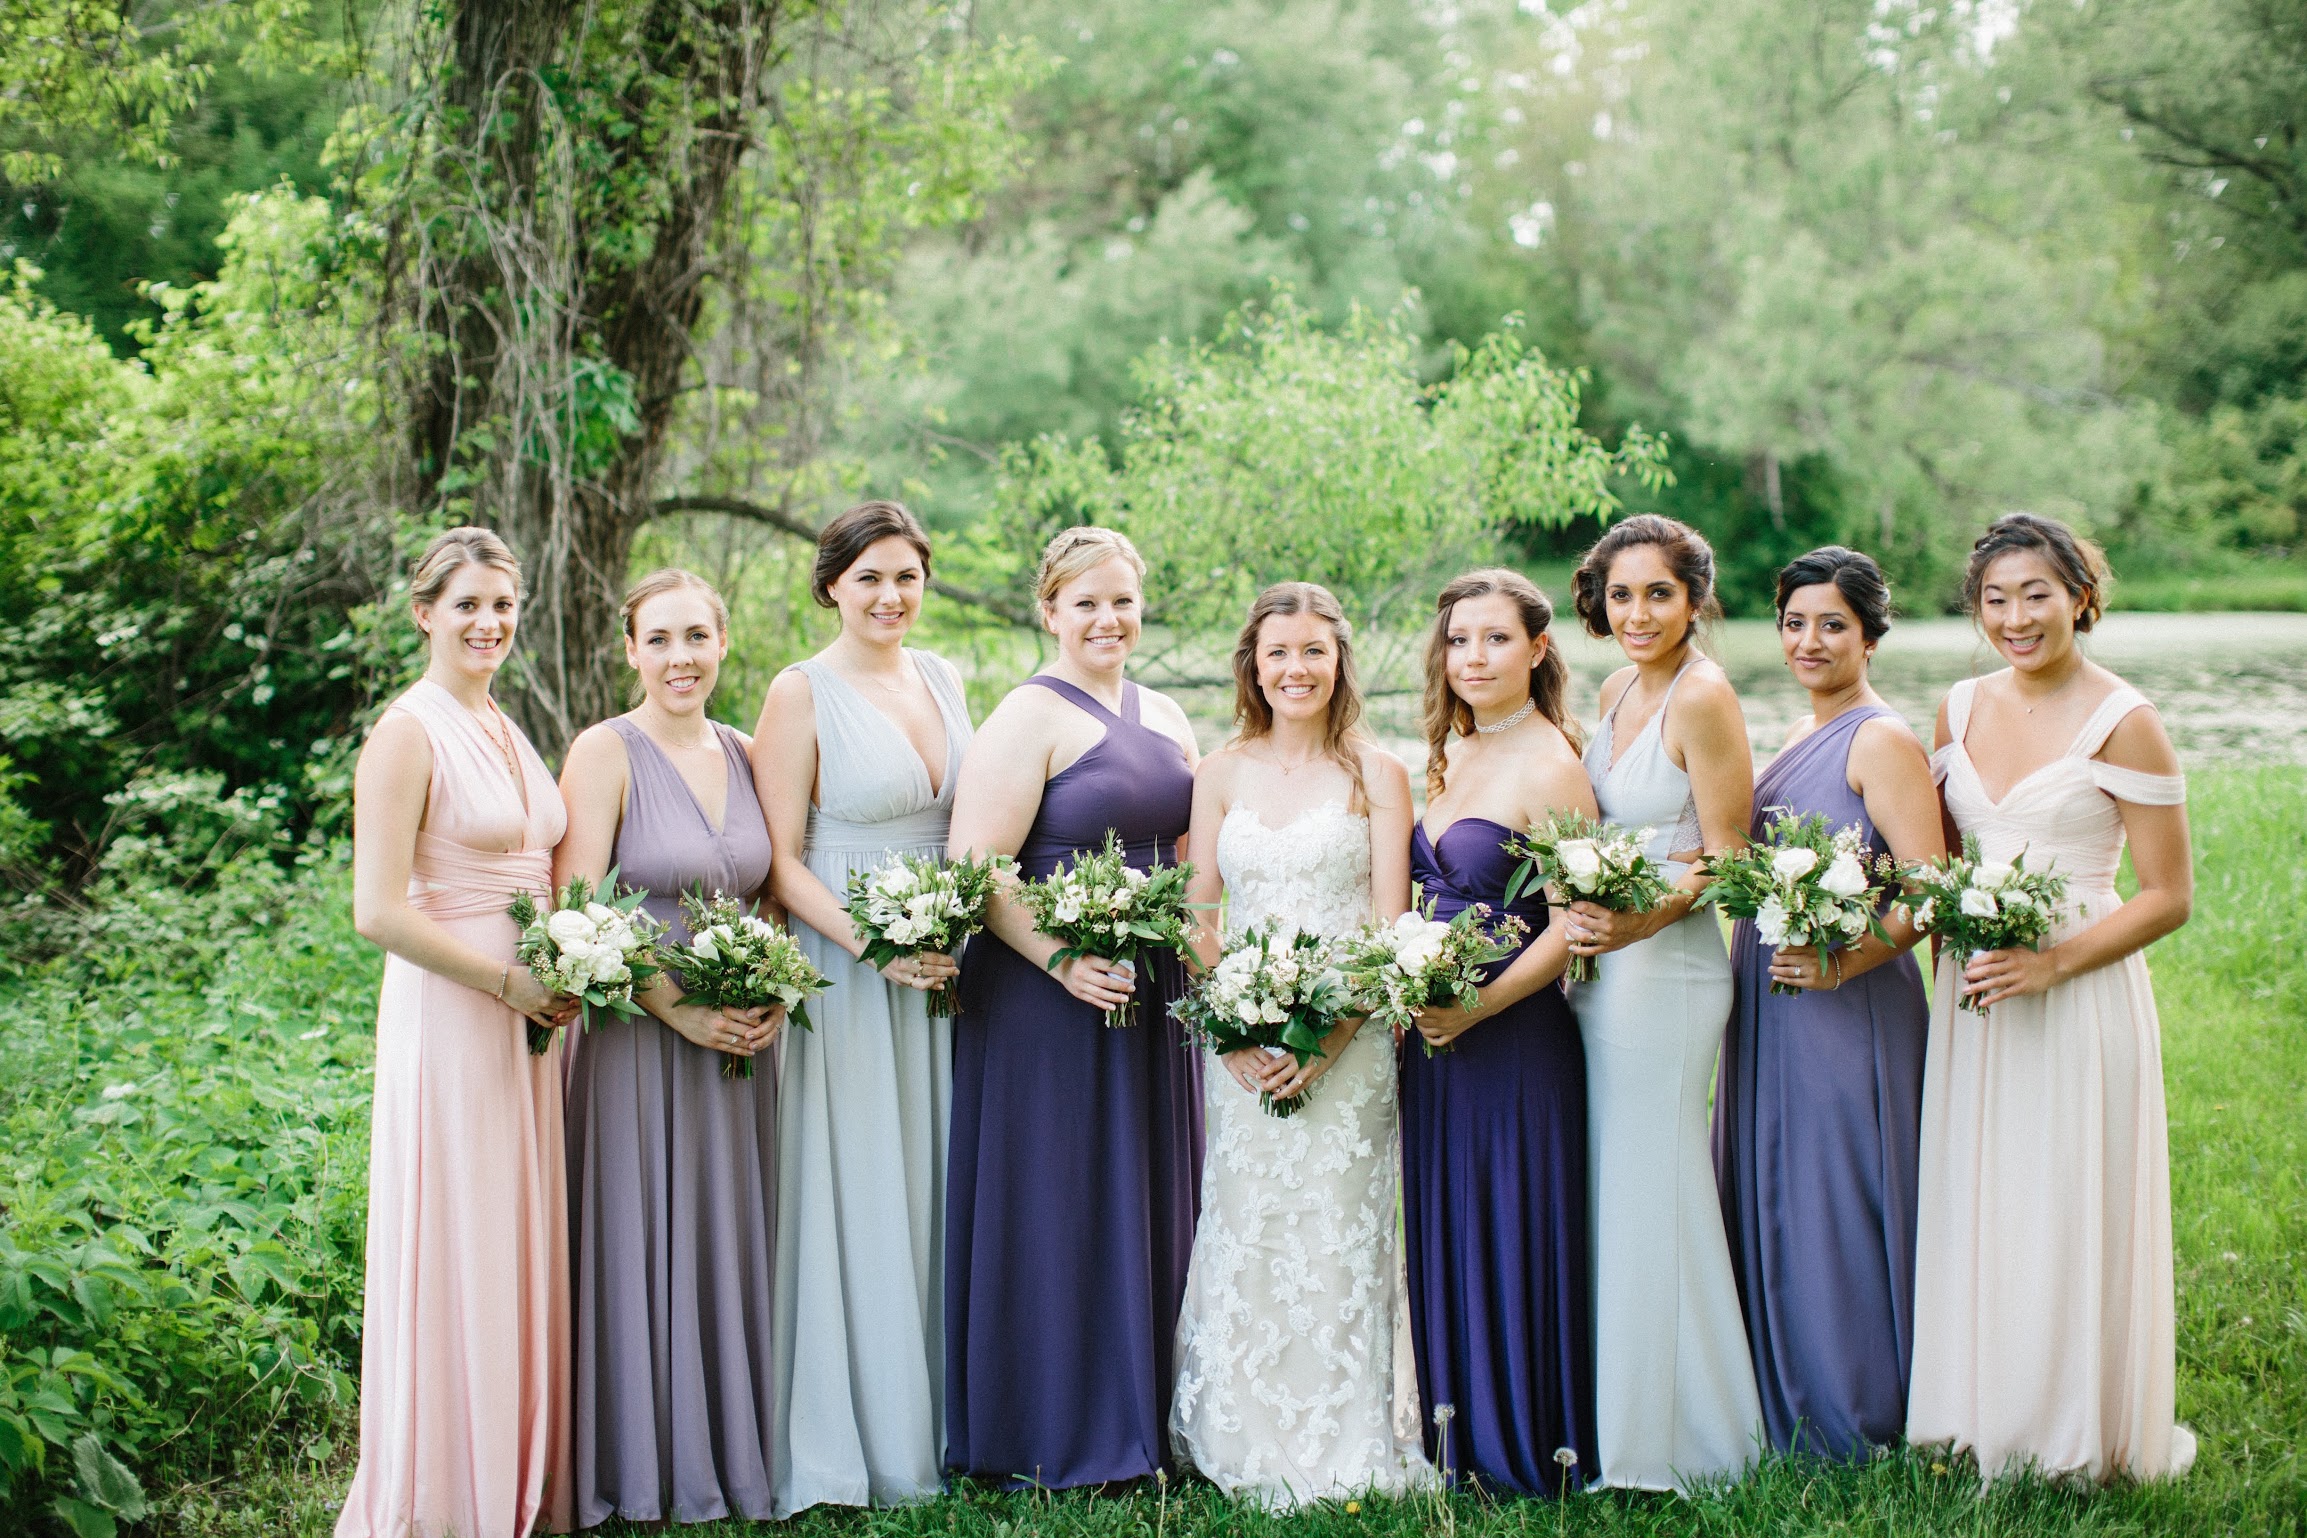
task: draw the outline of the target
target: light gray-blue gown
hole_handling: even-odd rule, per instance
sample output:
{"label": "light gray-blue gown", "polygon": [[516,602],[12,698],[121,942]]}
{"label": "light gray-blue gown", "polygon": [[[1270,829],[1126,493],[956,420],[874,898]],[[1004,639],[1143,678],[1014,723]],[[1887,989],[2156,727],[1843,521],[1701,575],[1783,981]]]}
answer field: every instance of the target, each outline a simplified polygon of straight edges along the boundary
{"label": "light gray-blue gown", "polygon": [[[927,1017],[926,994],[891,983],[797,919],[794,932],[832,985],[808,1006],[815,1030],[786,1032],[781,1083],[775,1302],[775,1514],[781,1518],[818,1503],[860,1505],[932,1496],[941,1488],[944,1442],[943,1245],[951,1084],[950,1021]],[[852,872],[880,866],[892,853],[944,854],[956,772],[972,730],[958,674],[935,654],[907,651],[939,706],[947,738],[946,761],[934,795],[926,764],[895,722],[821,661],[801,662],[814,696],[820,799],[807,820],[805,865],[839,898]]]}

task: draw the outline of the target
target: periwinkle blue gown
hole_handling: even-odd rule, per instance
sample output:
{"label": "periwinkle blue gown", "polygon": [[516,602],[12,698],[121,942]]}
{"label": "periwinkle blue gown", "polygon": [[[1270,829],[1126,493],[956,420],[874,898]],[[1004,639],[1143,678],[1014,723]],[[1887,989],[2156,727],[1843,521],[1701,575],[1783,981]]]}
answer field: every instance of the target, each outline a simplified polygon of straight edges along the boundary
{"label": "periwinkle blue gown", "polygon": [[[1929,1003],[1911,952],[1832,989],[1773,996],[1767,972],[1775,950],[1760,942],[1751,920],[1738,923],[1731,942],[1736,999],[1722,1048],[1715,1105],[1714,1150],[1719,1190],[1768,1434],[1774,1448],[1858,1460],[1900,1440],[1906,1416],[1911,1361],[1919,1138]],[[1837,716],[1774,758],[1757,781],[1754,837],[1781,807],[1797,815],[1824,814],[1833,827],[1856,825],[1878,856],[1889,851],[1847,778],[1850,747],[1865,722],[1896,715],[1881,705],[1861,705]]]}
{"label": "periwinkle blue gown", "polygon": [[[1580,1487],[1599,1471],[1595,1434],[1585,1057],[1580,1030],[1558,985],[1550,985],[1456,1037],[1450,1048],[1430,1058],[1414,1033],[1401,1048],[1400,1113],[1411,1328],[1428,1457],[1445,1462],[1433,1411],[1451,1405],[1447,1472],[1501,1494],[1555,1495]],[[1412,832],[1412,877],[1443,920],[1478,902],[1524,919],[1533,940],[1548,923],[1542,891],[1532,890],[1507,909],[1500,900],[1518,862],[1504,847],[1512,831],[1488,819],[1462,818],[1431,842],[1422,823]],[[1555,1460],[1563,1447],[1578,1454],[1569,1470]],[[1493,965],[1492,977],[1512,964],[1511,956]]]}
{"label": "periwinkle blue gown", "polygon": [[[1107,1028],[1099,1010],[1072,997],[1053,976],[988,931],[973,939],[962,965],[955,1025],[947,1248],[947,1466],[999,1484],[1057,1489],[1149,1476],[1166,1465],[1174,1344],[1199,1205],[1203,1118],[1199,1054],[1167,1012],[1184,985],[1175,957],[1140,959],[1135,1024]],[[1190,820],[1193,775],[1177,742],[1142,723],[1140,690],[1128,684],[1119,716],[1070,683],[1039,675],[1027,683],[1051,689],[1106,726],[1105,737],[1045,784],[1039,812],[1018,857],[1021,876],[1039,879],[1117,832],[1133,865],[1168,863]]]}

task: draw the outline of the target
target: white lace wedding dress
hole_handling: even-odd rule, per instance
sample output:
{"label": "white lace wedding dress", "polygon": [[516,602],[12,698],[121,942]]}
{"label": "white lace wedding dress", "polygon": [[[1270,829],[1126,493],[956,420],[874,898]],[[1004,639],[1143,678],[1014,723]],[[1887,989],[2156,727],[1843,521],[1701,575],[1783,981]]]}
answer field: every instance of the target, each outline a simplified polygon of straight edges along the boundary
{"label": "white lace wedding dress", "polygon": [[[1397,1068],[1389,1032],[1367,1026],[1341,1051],[1293,1117],[1275,1118],[1214,1062],[1205,1071],[1206,1146],[1201,1209],[1178,1334],[1171,1434],[1180,1457],[1228,1493],[1277,1508],[1371,1492],[1394,1492],[1432,1477],[1418,1440],[1418,1415],[1404,1319],[1404,1283],[1398,1237]],[[1273,919],[1313,932],[1344,933],[1371,917],[1369,822],[1333,800],[1273,829],[1244,805],[1231,809],[1216,844],[1230,933]]]}

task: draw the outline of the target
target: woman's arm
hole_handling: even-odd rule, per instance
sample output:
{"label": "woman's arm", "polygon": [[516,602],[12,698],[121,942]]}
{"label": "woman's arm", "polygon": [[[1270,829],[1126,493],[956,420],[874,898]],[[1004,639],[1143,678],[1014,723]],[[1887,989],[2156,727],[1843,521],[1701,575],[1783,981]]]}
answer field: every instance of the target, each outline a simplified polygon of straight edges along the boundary
{"label": "woman's arm", "polygon": [[1382,750],[1365,750],[1362,759],[1370,825],[1373,918],[1382,923],[1390,922],[1408,910],[1411,900],[1410,844],[1414,811],[1407,768],[1396,755]]}
{"label": "woman's arm", "polygon": [[[2189,826],[2184,805],[2147,805],[2117,799],[2139,888],[2132,898],[2070,938],[2042,951],[2017,949],[1992,952],[1968,964],[1964,987],[1979,1007],[1988,1008],[2006,999],[2044,992],[2052,986],[2126,957],[2184,925],[2192,914],[2193,882]],[[2177,776],[2182,768],[2156,711],[2136,708],[2117,725],[2101,755],[2108,764],[2150,775]]]}
{"label": "woman's arm", "polygon": [[1192,905],[1190,942],[1193,959],[1205,968],[1215,964],[1223,952],[1221,911],[1223,884],[1216,860],[1218,837],[1230,805],[1235,757],[1223,751],[1202,762],[1195,773],[1191,819],[1187,836],[1186,858],[1193,868],[1187,889],[1187,901]]}
{"label": "woman's arm", "polygon": [[764,700],[749,755],[756,791],[768,825],[773,855],[768,889],[776,903],[855,957],[864,949],[847,916],[844,898],[832,892],[805,862],[807,821],[815,790],[819,762],[813,687],[806,673],[789,667],[774,678]]}
{"label": "woman's arm", "polygon": [[[1947,852],[1940,824],[1941,808],[1921,742],[1900,722],[1878,718],[1859,727],[1850,750],[1848,780],[1859,790],[1869,818],[1888,842],[1893,858],[1903,865],[1939,858]],[[1872,970],[1912,947],[1921,938],[1906,909],[1894,905],[1884,919],[1888,940],[1869,934],[1821,959],[1814,947],[1785,947],[1776,952],[1771,969],[1773,979],[1806,989],[1831,988]]]}
{"label": "woman's arm", "polygon": [[425,970],[504,1001],[517,1012],[541,1024],[558,1026],[574,1013],[575,1001],[538,985],[526,967],[478,952],[408,904],[407,894],[430,785],[431,749],[422,724],[404,712],[388,710],[373,730],[355,766],[354,928],[367,940]]}

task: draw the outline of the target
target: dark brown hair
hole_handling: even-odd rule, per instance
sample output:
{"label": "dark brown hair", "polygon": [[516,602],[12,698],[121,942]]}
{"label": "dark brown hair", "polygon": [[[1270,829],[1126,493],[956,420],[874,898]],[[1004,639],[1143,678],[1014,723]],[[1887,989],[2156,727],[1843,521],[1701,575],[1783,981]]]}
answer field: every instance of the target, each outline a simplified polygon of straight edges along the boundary
{"label": "dark brown hair", "polygon": [[1721,616],[1721,609],[1715,593],[1715,566],[1712,548],[1697,531],[1674,519],[1652,513],[1633,516],[1609,529],[1584,555],[1573,577],[1573,606],[1587,633],[1600,639],[1611,638],[1606,594],[1610,565],[1619,554],[1640,546],[1657,546],[1674,576],[1686,590],[1693,610],[1693,633],[1701,622]]}
{"label": "dark brown hair", "polygon": [[1782,621],[1792,595],[1803,587],[1832,584],[1856,617],[1863,639],[1870,644],[1879,640],[1891,626],[1891,602],[1887,582],[1877,563],[1867,554],[1839,546],[1827,546],[1807,552],[1784,567],[1778,575],[1775,608]]}
{"label": "dark brown hair", "polygon": [[832,520],[819,532],[811,586],[813,599],[824,608],[836,607],[830,589],[874,543],[891,536],[907,540],[919,553],[925,582],[931,571],[932,554],[929,536],[917,518],[898,501],[874,500],[855,505]]}
{"label": "dark brown hair", "polygon": [[1996,520],[1976,542],[1965,569],[1962,592],[1965,611],[1976,617],[1986,570],[1998,557],[2015,551],[2032,550],[2042,554],[2077,603],[2075,631],[2088,633],[2102,614],[2114,579],[2100,546],[2055,519],[2023,511],[2009,513]]}
{"label": "dark brown hair", "polygon": [[1359,751],[1366,738],[1360,727],[1362,697],[1353,663],[1351,643],[1352,628],[1334,594],[1319,584],[1295,581],[1270,585],[1254,600],[1233,652],[1232,667],[1236,684],[1235,717],[1238,744],[1270,735],[1274,721],[1273,710],[1257,680],[1257,653],[1260,629],[1269,617],[1309,614],[1328,623],[1336,645],[1337,670],[1323,730],[1322,751],[1346,772],[1352,785],[1347,810],[1359,813],[1367,808],[1366,784]]}
{"label": "dark brown hair", "polygon": [[[1448,635],[1455,606],[1473,598],[1500,594],[1516,604],[1526,635],[1534,641],[1549,635],[1554,608],[1541,589],[1521,574],[1504,568],[1486,568],[1464,573],[1447,584],[1436,599],[1436,619],[1427,645],[1422,719],[1428,751],[1426,771],[1428,801],[1438,798],[1446,788],[1446,746],[1453,736],[1468,736],[1476,728],[1472,709],[1449,685],[1446,666]],[[1562,732],[1574,749],[1582,746],[1582,736],[1567,705],[1568,669],[1558,646],[1549,643],[1530,673],[1530,694],[1540,712]]]}
{"label": "dark brown hair", "polygon": [[469,564],[479,564],[505,571],[514,581],[516,598],[525,592],[519,563],[504,540],[493,531],[480,526],[462,526],[443,531],[428,543],[411,573],[409,598],[412,605],[430,605],[438,601],[454,572]]}

